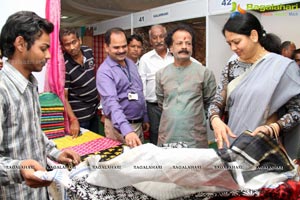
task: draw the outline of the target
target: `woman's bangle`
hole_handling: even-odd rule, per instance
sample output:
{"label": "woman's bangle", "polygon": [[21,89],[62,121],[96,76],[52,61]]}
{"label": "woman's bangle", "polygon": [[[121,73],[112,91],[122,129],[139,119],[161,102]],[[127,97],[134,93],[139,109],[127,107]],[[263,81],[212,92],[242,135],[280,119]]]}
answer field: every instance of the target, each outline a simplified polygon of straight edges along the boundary
{"label": "woman's bangle", "polygon": [[79,120],[75,117],[71,117],[69,120],[71,122]]}
{"label": "woman's bangle", "polygon": [[268,125],[264,125],[264,127],[268,129],[269,135],[271,137],[273,137],[274,132],[272,128]]}
{"label": "woman's bangle", "polygon": [[211,115],[210,122],[211,124],[213,120],[213,119],[218,118],[220,118],[219,115],[213,115],[212,117]]}
{"label": "woman's bangle", "polygon": [[277,141],[278,139],[278,138],[280,130],[280,125],[279,127],[278,123],[273,123],[269,125],[272,129],[274,132],[274,134],[276,138]]}

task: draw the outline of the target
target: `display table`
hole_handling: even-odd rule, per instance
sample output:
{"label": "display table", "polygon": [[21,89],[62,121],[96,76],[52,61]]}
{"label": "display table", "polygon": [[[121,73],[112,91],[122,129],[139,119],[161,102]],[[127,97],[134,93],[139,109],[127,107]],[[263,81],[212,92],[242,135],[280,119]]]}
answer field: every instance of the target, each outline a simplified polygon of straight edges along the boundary
{"label": "display table", "polygon": [[[232,160],[228,160],[225,155],[219,155],[211,149],[182,149],[160,148],[150,144],[147,144],[131,149],[121,144],[94,152],[92,156],[85,155],[82,157],[84,161],[70,171],[63,172],[63,170],[58,171],[60,174],[55,181],[63,185],[65,189],[64,198],[74,199],[155,199],[186,199],[228,199],[237,197],[247,199],[295,199],[299,196],[300,186],[299,182],[295,178],[295,167],[290,161],[285,152],[280,149],[276,143],[263,136],[254,140],[250,137],[246,135],[233,144],[227,153],[229,153]],[[236,162],[243,167],[242,170],[228,169],[217,169],[211,165],[218,165],[221,163],[231,164]],[[196,169],[191,170],[182,168],[178,170],[169,170],[169,165],[176,166],[196,166],[196,162],[203,167],[198,170]],[[265,171],[254,169],[258,167],[275,166],[275,165],[282,166],[282,170],[274,169]],[[158,166],[163,166],[159,169],[147,169],[147,166],[153,165]],[[198,177],[194,179],[189,181],[188,177]],[[257,186],[253,180],[258,181]],[[237,179],[238,172],[241,176]],[[136,166],[143,167],[138,169]],[[236,153],[238,148],[239,153]]]}

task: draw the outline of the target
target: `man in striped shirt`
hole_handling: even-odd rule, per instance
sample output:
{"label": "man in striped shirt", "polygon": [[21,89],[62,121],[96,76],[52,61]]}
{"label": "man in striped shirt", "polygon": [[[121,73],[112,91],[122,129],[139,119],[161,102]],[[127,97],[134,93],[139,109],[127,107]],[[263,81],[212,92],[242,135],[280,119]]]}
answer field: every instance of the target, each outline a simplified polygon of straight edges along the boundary
{"label": "man in striped shirt", "polygon": [[46,187],[52,182],[41,180],[34,175],[34,171],[45,171],[46,163],[46,156],[62,163],[78,163],[80,159],[79,155],[73,151],[67,150],[62,152],[55,148],[55,144],[47,139],[41,128],[40,123],[41,110],[40,109],[37,81],[31,72],[40,72],[50,57],[49,46],[50,48],[50,39],[49,35],[53,30],[53,24],[33,13],[28,11],[20,11],[10,16],[3,27],[1,33],[0,45],[2,54],[7,58],[0,73],[0,199],[15,199],[19,200],[36,199],[48,199]]}
{"label": "man in striped shirt", "polygon": [[66,28],[60,30],[60,40],[64,54],[65,63],[66,71],[65,89],[66,109],[68,114],[70,125],[70,133],[73,137],[77,137],[79,133],[80,127],[88,129],[96,133],[99,133],[99,119],[97,111],[99,104],[99,98],[98,93],[96,88],[95,69],[95,64],[92,49],[86,46],[81,46],[81,40],[78,34],[75,29],[70,28]]}

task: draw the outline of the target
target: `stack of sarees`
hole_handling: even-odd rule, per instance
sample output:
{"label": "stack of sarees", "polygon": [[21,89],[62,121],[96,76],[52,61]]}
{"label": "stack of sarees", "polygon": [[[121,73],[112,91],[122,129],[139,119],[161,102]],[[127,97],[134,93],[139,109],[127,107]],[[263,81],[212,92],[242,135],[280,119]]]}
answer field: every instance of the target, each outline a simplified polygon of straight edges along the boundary
{"label": "stack of sarees", "polygon": [[48,92],[47,92],[40,94],[39,98],[41,107],[41,127],[46,136],[50,139],[52,139],[65,136],[64,119],[64,106],[62,102],[58,96],[56,94]]}

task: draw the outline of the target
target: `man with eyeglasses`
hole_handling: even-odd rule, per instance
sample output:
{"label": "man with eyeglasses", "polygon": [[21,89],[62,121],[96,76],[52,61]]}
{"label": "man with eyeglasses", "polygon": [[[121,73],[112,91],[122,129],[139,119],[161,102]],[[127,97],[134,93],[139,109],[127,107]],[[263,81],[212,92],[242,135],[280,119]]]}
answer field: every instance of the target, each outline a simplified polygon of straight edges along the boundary
{"label": "man with eyeglasses", "polygon": [[64,53],[65,65],[66,69],[65,84],[65,92],[66,108],[69,119],[70,125],[70,133],[73,137],[77,137],[80,131],[80,127],[90,130],[96,133],[99,133],[99,117],[97,112],[99,104],[99,98],[98,93],[96,88],[95,67],[95,63],[93,54],[92,49],[86,46],[81,45],[81,40],[78,34],[75,29],[69,28],[65,28],[60,30],[60,42]]}

